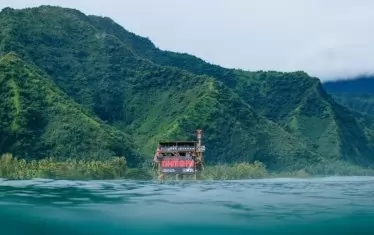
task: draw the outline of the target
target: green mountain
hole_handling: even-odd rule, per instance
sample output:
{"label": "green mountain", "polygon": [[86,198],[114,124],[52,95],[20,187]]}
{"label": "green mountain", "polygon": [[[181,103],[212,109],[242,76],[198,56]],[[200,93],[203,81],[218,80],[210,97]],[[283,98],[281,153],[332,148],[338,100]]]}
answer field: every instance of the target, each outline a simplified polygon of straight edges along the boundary
{"label": "green mountain", "polygon": [[191,55],[159,50],[151,41],[127,31],[107,17],[89,16],[95,26],[109,34],[115,35],[139,55],[161,65],[181,68],[195,74],[212,76],[230,88],[246,103],[251,105],[257,113],[276,123],[282,128],[294,136],[301,139],[303,143],[307,145],[310,150],[327,158],[360,159],[370,157],[371,152],[366,134],[355,118],[342,107],[337,104],[325,91],[317,78],[312,78],[302,71],[291,73],[282,73],[274,71],[267,71],[251,72],[224,68],[207,63],[200,59]]}
{"label": "green mountain", "polygon": [[[149,40],[127,31],[107,17],[88,16],[76,10],[58,7],[42,6],[42,7],[17,10],[6,8],[0,14],[0,54],[14,52],[43,79],[42,86],[24,86],[23,90],[40,95],[28,100],[37,112],[43,113],[44,122],[37,124],[33,127],[25,126],[25,130],[32,131],[36,128],[38,138],[24,152],[14,144],[12,149],[0,149],[34,157],[55,154],[63,157],[81,154],[85,156],[104,156],[124,154],[130,164],[136,165],[141,159],[137,155],[152,156],[158,140],[179,139],[191,139],[196,128],[203,128],[205,143],[207,147],[206,159],[211,163],[249,161],[260,160],[272,169],[299,169],[307,164],[340,159],[367,165],[374,163],[372,155],[373,130],[370,120],[359,117],[344,107],[339,105],[326,93],[318,79],[310,77],[305,72],[284,73],[269,71],[252,72],[228,69],[207,63],[191,55],[159,50]],[[59,153],[55,146],[62,146],[64,140],[44,133],[64,125],[59,114],[83,133],[64,132],[65,141],[71,139],[72,150]],[[0,120],[6,130],[10,128],[17,112],[15,96],[8,94],[6,101],[7,108]],[[49,93],[39,91],[46,85],[62,98],[47,104]],[[50,113],[59,106],[71,106],[52,117]],[[16,136],[12,141],[31,141],[32,138]],[[17,114],[26,120],[32,119],[34,115]],[[14,67],[12,73],[20,73],[21,69]],[[2,89],[9,91],[9,82]],[[1,132],[2,139],[8,134]],[[96,151],[97,146],[105,152]],[[82,138],[88,143],[81,143]]]}
{"label": "green mountain", "polygon": [[374,76],[359,76],[354,78],[334,81],[330,81],[323,83],[323,86],[326,91],[333,96],[336,101],[340,104],[352,110],[360,113],[365,115],[374,116]]}
{"label": "green mountain", "polygon": [[349,79],[345,78],[338,80],[325,82],[322,84],[324,89],[333,97],[336,102],[350,110],[356,118],[356,119],[368,138],[368,144],[372,149],[374,138],[374,132],[373,134],[374,126],[374,77],[372,76],[367,75],[363,76],[360,76]]}
{"label": "green mountain", "polygon": [[[73,156],[79,159],[105,159],[112,156],[127,156],[131,162],[139,161],[127,146],[131,146],[129,136],[105,124],[99,119],[91,116],[62,92],[35,67],[26,63],[11,52],[0,58],[0,128],[1,143],[0,144],[0,153],[10,152],[28,159],[36,159],[44,157],[50,157],[65,158]],[[129,144],[124,146],[124,142]]]}

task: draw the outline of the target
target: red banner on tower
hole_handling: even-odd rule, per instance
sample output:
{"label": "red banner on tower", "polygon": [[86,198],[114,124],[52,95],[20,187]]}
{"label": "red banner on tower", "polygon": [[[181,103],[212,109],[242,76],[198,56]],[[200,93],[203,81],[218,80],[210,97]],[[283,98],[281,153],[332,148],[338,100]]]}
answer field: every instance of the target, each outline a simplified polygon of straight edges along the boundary
{"label": "red banner on tower", "polygon": [[193,159],[186,157],[166,157],[162,159],[161,164],[162,172],[167,173],[176,173],[180,174],[193,173],[195,172],[195,162]]}

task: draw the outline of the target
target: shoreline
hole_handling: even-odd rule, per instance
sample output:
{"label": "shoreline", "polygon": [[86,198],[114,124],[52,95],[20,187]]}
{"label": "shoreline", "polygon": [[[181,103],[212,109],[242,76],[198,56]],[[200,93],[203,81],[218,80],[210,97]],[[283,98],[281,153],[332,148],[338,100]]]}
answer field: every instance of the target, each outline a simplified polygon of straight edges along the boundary
{"label": "shoreline", "polygon": [[[0,157],[0,178],[8,180],[31,180],[35,179],[56,180],[72,180],[77,181],[81,180],[85,181],[90,180],[129,180],[152,181],[157,181],[157,176],[152,168],[127,168],[125,157],[115,157],[104,160],[88,160],[66,159],[62,160],[53,158],[47,158],[39,160],[32,160],[28,161],[14,157],[10,154],[5,154]],[[321,164],[310,165],[298,170],[269,171],[263,163],[256,161],[252,163],[219,164],[206,166],[200,177],[197,181],[217,181],[263,179],[304,179],[334,177],[355,177],[374,176],[374,168],[365,168],[342,161],[338,161]],[[186,176],[178,181],[194,181],[191,176]],[[173,175],[167,177],[166,181],[176,181]]]}

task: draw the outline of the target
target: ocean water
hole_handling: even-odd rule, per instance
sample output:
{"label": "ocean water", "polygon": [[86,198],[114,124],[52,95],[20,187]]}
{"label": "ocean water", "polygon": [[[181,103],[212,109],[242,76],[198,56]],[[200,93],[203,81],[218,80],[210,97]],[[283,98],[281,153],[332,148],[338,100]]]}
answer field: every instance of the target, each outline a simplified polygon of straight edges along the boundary
{"label": "ocean water", "polygon": [[262,234],[374,234],[374,177],[331,177],[329,178],[303,179],[277,179],[234,181],[200,182],[173,182],[162,184],[155,182],[125,181],[58,181],[48,180],[14,181],[0,180],[0,235],[40,235],[44,234],[57,235],[95,235],[168,234],[179,235],[192,234],[196,235],[203,234],[224,235],[249,234],[253,235]]}

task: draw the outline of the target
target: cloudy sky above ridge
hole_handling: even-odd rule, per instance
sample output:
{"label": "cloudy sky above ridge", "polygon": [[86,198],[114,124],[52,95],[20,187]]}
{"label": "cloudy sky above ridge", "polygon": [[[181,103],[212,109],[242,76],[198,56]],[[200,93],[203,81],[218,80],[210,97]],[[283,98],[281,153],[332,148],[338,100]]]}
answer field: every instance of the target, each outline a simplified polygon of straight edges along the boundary
{"label": "cloudy sky above ridge", "polygon": [[370,0],[156,0],[0,0],[0,8],[7,7],[20,8],[43,5],[57,5],[65,7],[75,8],[87,14],[92,14],[110,17],[126,29],[141,36],[148,37],[160,49],[184,52],[195,55],[209,62],[232,68],[239,68],[247,70],[271,70],[288,71],[303,70],[312,75],[324,80],[353,76],[365,73],[374,73],[374,61],[371,57],[374,53],[374,1]]}

